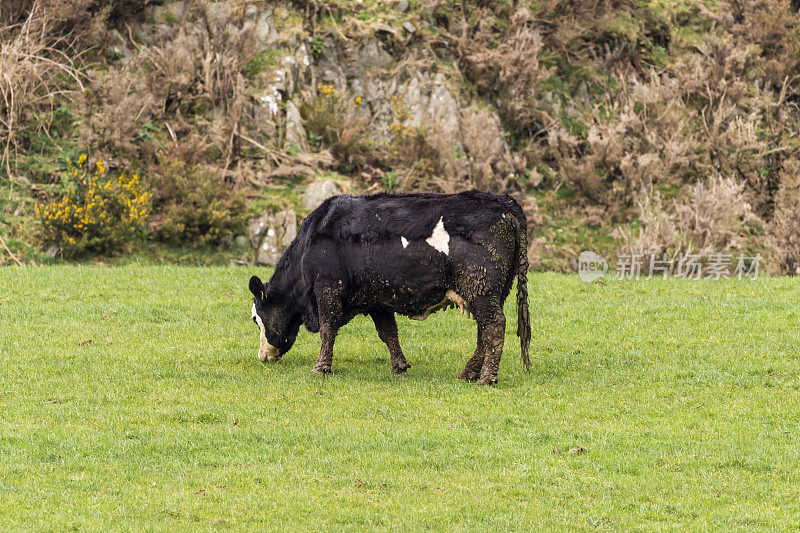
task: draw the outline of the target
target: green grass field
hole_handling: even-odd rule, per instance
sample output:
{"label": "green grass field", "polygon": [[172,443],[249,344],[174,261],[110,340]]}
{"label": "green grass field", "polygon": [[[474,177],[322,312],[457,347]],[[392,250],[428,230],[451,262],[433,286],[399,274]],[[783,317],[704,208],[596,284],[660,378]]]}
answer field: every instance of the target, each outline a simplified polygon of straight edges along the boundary
{"label": "green grass field", "polygon": [[0,269],[0,529],[281,529],[285,530],[438,529],[748,529],[800,529],[800,379],[798,375],[800,280],[775,278],[737,281],[616,281],[587,285],[574,276],[531,274],[532,368],[528,375],[521,371],[513,298],[507,303],[508,333],[498,387],[483,388],[454,379],[474,349],[475,325],[452,310],[420,323],[399,318],[401,341],[412,367],[407,376],[392,376],[387,352],[366,316],[355,319],[338,337],[332,377],[310,375],[320,340],[303,329],[293,350],[275,365],[257,362],[258,332],[250,318],[249,275],[269,273],[249,268],[114,267],[64,267]]}

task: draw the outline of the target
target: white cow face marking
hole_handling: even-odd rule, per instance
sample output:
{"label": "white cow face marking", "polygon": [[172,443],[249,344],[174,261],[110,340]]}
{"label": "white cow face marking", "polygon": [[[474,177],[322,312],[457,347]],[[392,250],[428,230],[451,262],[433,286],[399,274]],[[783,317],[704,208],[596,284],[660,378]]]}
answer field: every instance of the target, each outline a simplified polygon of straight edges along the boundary
{"label": "white cow face marking", "polygon": [[409,242],[405,237],[401,236],[401,243],[404,249],[408,246]]}
{"label": "white cow face marking", "polygon": [[271,345],[267,340],[265,327],[261,318],[257,312],[256,306],[254,303],[251,310],[252,317],[258,326],[260,331],[260,347],[258,353],[258,359],[263,362],[268,360],[271,362],[277,361],[280,357],[279,349]]}
{"label": "white cow face marking", "polygon": [[450,237],[444,227],[442,216],[434,228],[431,236],[425,241],[432,247],[448,256],[449,254],[449,243]]}

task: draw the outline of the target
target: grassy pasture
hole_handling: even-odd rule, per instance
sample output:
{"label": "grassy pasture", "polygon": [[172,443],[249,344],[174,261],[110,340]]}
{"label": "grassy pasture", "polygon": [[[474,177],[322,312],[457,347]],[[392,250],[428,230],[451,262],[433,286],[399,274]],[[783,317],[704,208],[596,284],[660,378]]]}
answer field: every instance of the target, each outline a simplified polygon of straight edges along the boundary
{"label": "grassy pasture", "polygon": [[475,324],[448,310],[420,323],[399,317],[401,341],[412,366],[408,376],[391,376],[387,351],[366,316],[354,320],[338,337],[332,377],[310,376],[320,339],[302,330],[295,348],[279,363],[263,365],[255,357],[259,337],[252,321],[246,283],[255,269],[219,268],[67,266],[0,270],[0,529],[282,529],[286,530],[437,529],[732,529],[800,529],[800,404],[799,351],[800,279],[615,281],[586,285],[573,276],[531,274],[532,371],[521,371],[513,298],[509,299],[507,341],[497,388],[481,388],[455,379],[475,345]]}

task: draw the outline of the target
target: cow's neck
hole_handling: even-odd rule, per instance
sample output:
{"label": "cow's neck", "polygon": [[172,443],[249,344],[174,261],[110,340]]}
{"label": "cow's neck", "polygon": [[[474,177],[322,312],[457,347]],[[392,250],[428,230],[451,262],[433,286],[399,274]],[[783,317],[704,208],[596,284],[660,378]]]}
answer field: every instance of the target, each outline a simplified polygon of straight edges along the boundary
{"label": "cow's neck", "polygon": [[301,261],[302,253],[308,242],[306,235],[301,228],[301,232],[287,248],[278,262],[274,273],[268,285],[273,286],[286,298],[284,304],[287,315],[292,320],[296,317],[302,317],[303,322],[313,331],[317,329],[315,316],[316,312],[310,304],[308,289],[303,280],[301,268]]}
{"label": "cow's neck", "polygon": [[302,309],[304,305],[304,292],[301,286],[301,279],[300,275],[292,270],[286,269],[279,266],[274,273],[269,282],[270,290],[274,290],[283,295],[286,308],[286,312],[288,316],[292,316],[302,313]]}

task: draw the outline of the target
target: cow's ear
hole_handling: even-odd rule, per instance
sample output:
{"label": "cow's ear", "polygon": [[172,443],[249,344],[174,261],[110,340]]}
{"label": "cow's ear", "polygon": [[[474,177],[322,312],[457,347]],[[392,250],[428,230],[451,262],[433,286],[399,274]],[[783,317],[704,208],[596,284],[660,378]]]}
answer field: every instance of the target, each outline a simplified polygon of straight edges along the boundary
{"label": "cow's ear", "polygon": [[263,301],[265,298],[265,288],[259,277],[254,275],[250,279],[249,284],[249,288],[251,292],[255,297],[255,298]]}

